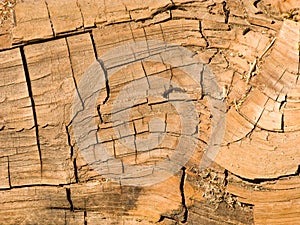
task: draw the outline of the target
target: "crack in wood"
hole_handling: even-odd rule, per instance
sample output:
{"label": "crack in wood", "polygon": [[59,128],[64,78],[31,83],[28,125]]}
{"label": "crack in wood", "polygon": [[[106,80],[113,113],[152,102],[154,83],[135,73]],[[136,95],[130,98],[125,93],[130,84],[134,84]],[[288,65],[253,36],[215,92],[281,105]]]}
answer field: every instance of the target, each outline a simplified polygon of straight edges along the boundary
{"label": "crack in wood", "polygon": [[55,184],[35,184],[19,185],[15,185],[8,188],[0,188],[0,192],[3,191],[18,189],[26,188],[35,187],[63,187],[67,185],[74,184],[72,183],[67,183],[63,184],[57,184],[59,185]]}
{"label": "crack in wood", "polygon": [[106,96],[103,102],[103,104],[106,104],[109,99],[110,95],[110,89],[108,76],[108,72],[105,66],[103,61],[102,60],[97,58],[98,59],[96,59],[99,64],[101,67],[103,71],[105,78],[106,95]]}
{"label": "crack in wood", "polygon": [[73,164],[73,172],[76,183],[80,182],[79,181],[78,175],[78,171],[76,157],[74,157],[74,147],[71,142],[71,136],[69,132],[69,126],[66,126],[66,130],[67,136],[68,145],[70,146],[70,158]]}
{"label": "crack in wood", "polygon": [[48,13],[48,16],[51,28],[54,38],[56,36],[53,23],[51,17],[49,7],[47,1],[45,1],[46,8]]}
{"label": "crack in wood", "polygon": [[85,225],[89,224],[87,222],[87,210],[85,208],[84,213],[84,225]]}
{"label": "crack in wood", "polygon": [[31,103],[32,110],[34,123],[37,147],[39,155],[40,167],[40,174],[42,178],[43,172],[43,168],[42,153],[40,144],[39,133],[39,129],[38,125],[37,116],[35,105],[34,97],[33,96],[31,82],[28,67],[26,58],[25,54],[24,49],[23,47],[20,47],[20,52],[22,60],[23,67],[27,85],[28,93]]}
{"label": "crack in wood", "polygon": [[255,0],[253,3],[254,7],[257,8],[258,3],[262,0]]}
{"label": "crack in wood", "polygon": [[84,108],[84,103],[81,96],[79,91],[78,89],[78,85],[76,79],[74,75],[74,71],[73,67],[74,67],[71,56],[70,48],[69,43],[67,38],[66,36],[65,40],[67,48],[69,61],[70,63],[72,75],[73,80],[76,90],[77,93],[82,105],[82,108]]}
{"label": "crack in wood", "polygon": [[183,214],[183,218],[181,222],[184,223],[186,223],[188,219],[188,212],[189,214],[188,209],[186,203],[184,188],[185,184],[186,174],[186,168],[184,167],[182,167],[182,174],[180,184],[180,188],[181,198],[182,204],[181,202],[184,211]]}
{"label": "crack in wood", "polygon": [[76,6],[77,6],[80,12],[82,21],[82,26],[84,29],[84,17],[79,3],[78,0],[76,2]]}
{"label": "crack in wood", "polygon": [[70,188],[66,188],[66,194],[67,200],[69,203],[70,207],[70,211],[73,211],[74,213],[74,208],[73,203],[71,197],[71,192]]}
{"label": "crack in wood", "polygon": [[300,174],[300,163],[295,173],[291,174],[283,175],[272,178],[258,178],[252,179],[246,178],[232,172],[229,174],[233,175],[238,178],[245,182],[247,182],[251,184],[257,184],[255,185],[261,184],[265,182],[268,182],[277,181],[281,179],[293,177],[298,177]]}
{"label": "crack in wood", "polygon": [[227,2],[225,1],[222,2],[223,8],[223,9],[225,17],[225,23],[228,24],[229,14],[230,16],[230,11],[227,7]]}
{"label": "crack in wood", "polygon": [[10,165],[10,163],[9,156],[7,156],[7,164],[8,176],[8,180],[9,188],[11,189],[12,188],[11,181]]}
{"label": "crack in wood", "polygon": [[202,37],[205,41],[206,45],[206,49],[207,48],[209,47],[209,43],[207,38],[204,34],[203,30],[202,23],[203,22],[199,21],[199,31]]}

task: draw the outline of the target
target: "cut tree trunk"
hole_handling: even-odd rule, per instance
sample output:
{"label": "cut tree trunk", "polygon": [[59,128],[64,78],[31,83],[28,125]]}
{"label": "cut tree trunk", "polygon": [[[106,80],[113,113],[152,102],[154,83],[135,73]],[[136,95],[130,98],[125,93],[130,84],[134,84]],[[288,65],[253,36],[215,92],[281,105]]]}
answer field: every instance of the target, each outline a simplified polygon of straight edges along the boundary
{"label": "cut tree trunk", "polygon": [[[298,22],[300,3],[296,0],[284,1],[258,0],[204,0],[199,1],[177,0],[151,0],[144,1],[122,0],[79,0],[45,1],[23,0],[14,1],[0,0],[0,206],[0,224],[232,224],[300,224],[300,129],[299,42],[300,26]],[[176,66],[178,55],[169,56],[170,61],[160,62],[166,54],[162,52],[159,60],[138,60],[128,63],[131,54],[138,59],[142,53],[129,48],[124,51],[118,50],[120,46],[133,46],[132,43],[147,43],[146,52],[159,42],[193,53],[193,60],[201,60],[209,69],[218,85],[219,99],[202,85],[195,82],[185,70],[186,65]],[[114,131],[123,125],[113,123],[114,110],[132,99],[129,84],[146,82],[150,89],[157,84],[151,81],[159,78],[176,84],[180,87],[169,86],[161,97],[145,96],[128,109],[128,133],[121,134]],[[147,185],[141,185],[138,179],[144,179],[140,172],[135,184],[113,178],[114,174],[137,165],[159,167],[160,163],[172,161],[180,141],[183,136],[192,136],[198,141],[194,149],[181,149],[183,158],[177,157],[178,169],[166,175],[162,172],[145,174]],[[199,122],[195,131],[188,130],[189,134],[180,133],[187,127],[176,111],[176,105],[168,100],[182,96],[183,92],[190,97],[190,101],[196,110]],[[214,105],[217,101],[226,108],[221,116],[225,122],[224,131],[216,157],[212,157],[213,162],[206,168],[198,167],[207,154],[214,133],[224,128],[215,124]],[[87,148],[83,150],[76,129],[85,131],[87,122],[91,117],[96,126],[89,131],[112,158],[106,161],[99,160],[99,152],[88,152],[94,142],[86,142]],[[98,92],[86,95],[81,91],[92,91],[93,80],[82,84],[85,77],[96,74],[102,82]],[[96,104],[88,116],[76,120],[92,99],[96,95]],[[145,143],[146,139],[158,133],[164,133],[163,139]],[[120,69],[106,68],[104,57],[113,64],[119,63]],[[80,99],[80,110],[74,116],[74,100]],[[122,163],[114,167],[110,162],[113,158]],[[137,84],[131,93],[142,91]],[[154,182],[152,176],[162,178],[159,182]],[[131,140],[131,147],[123,143]],[[99,165],[106,168],[99,172]],[[115,72],[107,76],[109,70]],[[165,47],[161,51],[172,48]]]}

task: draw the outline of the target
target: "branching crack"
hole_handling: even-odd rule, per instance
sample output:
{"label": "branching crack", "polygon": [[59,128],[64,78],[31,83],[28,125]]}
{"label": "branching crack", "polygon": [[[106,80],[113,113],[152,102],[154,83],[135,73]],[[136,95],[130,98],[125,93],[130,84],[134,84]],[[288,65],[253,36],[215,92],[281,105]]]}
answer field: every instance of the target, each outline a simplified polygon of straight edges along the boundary
{"label": "branching crack", "polygon": [[227,2],[225,1],[222,2],[223,8],[223,9],[225,17],[225,23],[228,24],[228,22],[230,11],[227,7]]}
{"label": "branching crack", "polygon": [[[97,60],[101,67],[105,75],[106,87],[107,95],[103,103],[104,104],[106,103],[109,97],[110,93],[110,89],[107,75],[107,71],[105,67],[104,66],[103,62],[100,60],[98,60],[98,55],[95,41],[92,32],[90,32],[90,36],[93,47],[94,55],[96,60]],[[100,105],[97,105],[97,110],[98,116],[100,120],[100,123],[103,123],[103,119],[100,108]]]}
{"label": "branching crack", "polygon": [[208,40],[204,34],[201,21],[199,21],[199,31],[202,37],[205,41],[206,45],[206,49],[207,48],[209,47],[209,43]]}
{"label": "branching crack", "polygon": [[31,103],[33,115],[34,124],[36,137],[36,141],[39,154],[40,168],[40,172],[42,178],[43,167],[42,156],[42,154],[40,145],[39,134],[39,129],[38,125],[37,116],[35,105],[35,102],[33,96],[31,82],[28,67],[26,57],[25,55],[23,46],[21,47],[20,48],[20,52],[22,60],[23,67],[25,75],[27,86],[29,97],[31,101]]}
{"label": "branching crack", "polygon": [[68,144],[70,147],[70,159],[72,160],[73,164],[74,177],[77,184],[79,182],[78,173],[76,158],[75,156],[74,158],[74,147],[71,142],[71,136],[69,132],[69,126],[66,126],[66,130],[67,136]]}

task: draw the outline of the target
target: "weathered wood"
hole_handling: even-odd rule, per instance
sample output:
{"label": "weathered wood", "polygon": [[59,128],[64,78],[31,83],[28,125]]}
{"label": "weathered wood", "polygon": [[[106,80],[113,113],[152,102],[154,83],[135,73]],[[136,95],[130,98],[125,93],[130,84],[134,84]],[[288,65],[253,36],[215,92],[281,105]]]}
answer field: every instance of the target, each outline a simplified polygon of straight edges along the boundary
{"label": "weathered wood", "polygon": [[[299,140],[299,22],[299,2],[295,0],[284,1],[224,0],[193,1],[183,0],[143,1],[49,0],[43,1],[22,0],[16,1],[0,1],[0,205],[0,224],[235,224],[297,224],[299,220],[300,199],[299,170],[300,161]],[[98,67],[104,71],[101,58],[112,50],[122,45],[142,41],[150,43],[155,40],[183,46],[193,52],[193,57],[202,60],[213,73],[222,93],[209,93],[181,68],[174,67],[171,63],[151,61],[138,61],[124,66],[107,77],[103,77],[97,103],[89,117],[95,120],[95,132],[97,139],[113,158],[122,159],[122,166],[146,165],[151,166],[159,165],[161,161],[170,159],[179,142],[184,123],[175,108],[165,97],[179,97],[182,91],[188,95],[200,118],[194,136],[198,142],[188,161],[166,180],[147,187],[123,185],[122,180],[115,182],[106,174],[100,172],[93,166],[104,162],[89,162],[79,147],[74,121],[73,104],[74,97],[81,96],[80,83],[89,67],[99,58]],[[158,77],[180,85],[179,93],[168,89],[159,97],[150,96],[137,100],[133,107],[126,109],[129,113],[129,134],[117,134],[113,129],[123,124],[114,124],[112,113],[120,93],[130,84],[139,80],[154,86],[150,79]],[[227,108],[224,114],[226,123],[225,132],[217,157],[209,168],[200,170],[199,165],[207,150],[215,127],[211,96],[222,99]],[[144,142],[150,134],[166,132],[163,140]],[[124,140],[134,140],[134,148],[124,144]],[[80,100],[83,107],[90,99],[86,97]],[[112,55],[112,60],[127,61]],[[113,173],[123,168],[111,168]],[[173,55],[174,64],[179,60]],[[190,135],[191,129],[184,135]],[[136,89],[130,91],[145,91]]]}

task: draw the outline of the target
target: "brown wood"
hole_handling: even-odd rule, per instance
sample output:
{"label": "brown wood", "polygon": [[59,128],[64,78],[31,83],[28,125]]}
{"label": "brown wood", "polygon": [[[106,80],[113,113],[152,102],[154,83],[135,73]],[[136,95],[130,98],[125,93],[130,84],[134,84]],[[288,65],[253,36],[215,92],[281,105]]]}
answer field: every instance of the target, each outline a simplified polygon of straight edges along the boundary
{"label": "brown wood", "polygon": [[[170,0],[141,1],[127,0],[64,0],[60,1],[0,0],[0,215],[0,224],[273,224],[300,224],[300,173],[299,129],[300,125],[299,108],[299,11],[300,3],[296,0],[257,0],[208,0],[204,1]],[[215,127],[210,95],[181,69],[166,63],[144,61],[132,63],[115,72],[108,80],[107,87],[103,77],[93,116],[97,124],[95,133],[112,157],[122,160],[123,165],[156,165],[172,156],[178,144],[183,124],[173,105],[164,98],[149,97],[141,99],[130,109],[129,136],[135,140],[136,149],[125,146],[114,132],[112,110],[120,92],[130,82],[158,77],[177,83],[182,89],[166,92],[167,95],[178,96],[182,90],[189,95],[199,116],[198,132],[193,134],[199,141],[189,160],[169,178],[150,186],[126,185],[98,172],[93,165],[101,162],[88,162],[79,146],[74,126],[73,107],[74,95],[80,94],[81,81],[89,67],[115,48],[129,43],[155,40],[183,46],[194,53],[194,59],[201,59],[209,68],[214,75],[222,93],[222,102],[226,105],[225,122],[225,134],[214,162],[206,169],[199,168]],[[158,141],[155,149],[139,152],[138,140],[146,139],[153,130],[157,132],[167,132],[162,143]],[[149,124],[152,118],[159,118],[163,123]],[[89,97],[82,99],[84,106]],[[121,166],[110,170],[122,170]],[[101,60],[96,65],[101,69]],[[127,60],[123,57],[114,60]],[[174,54],[174,64],[177,59]]]}

